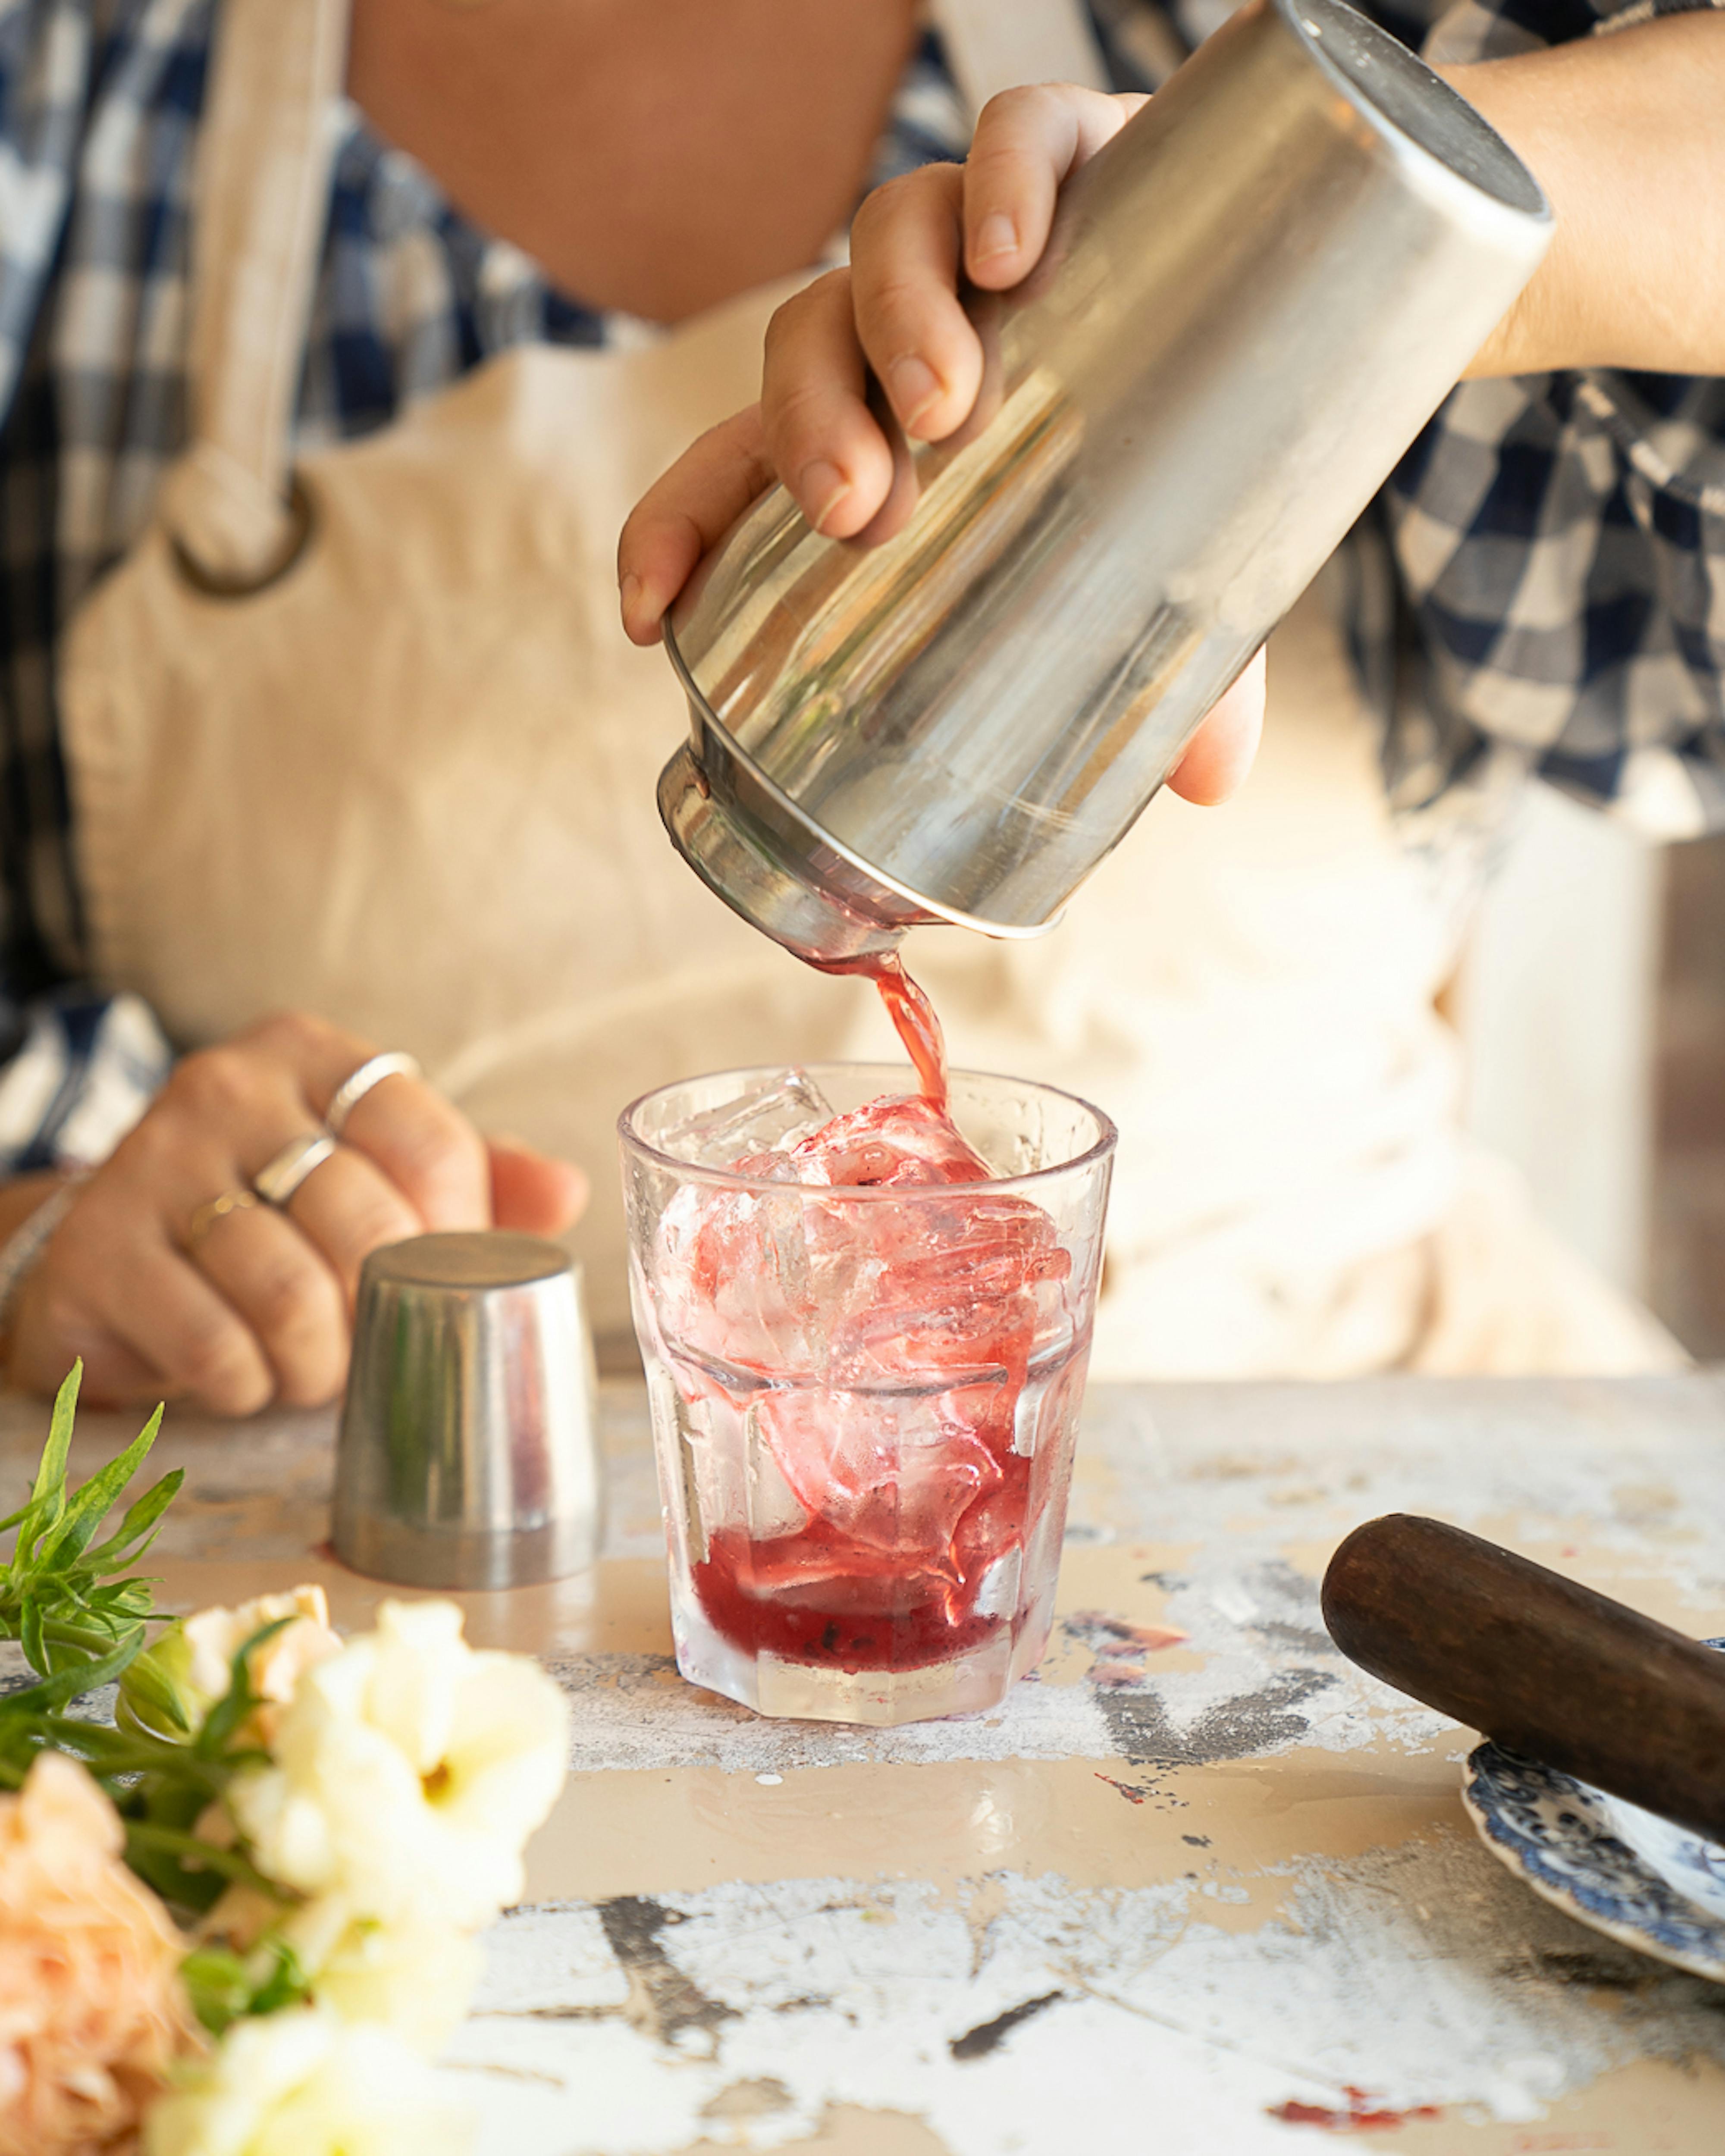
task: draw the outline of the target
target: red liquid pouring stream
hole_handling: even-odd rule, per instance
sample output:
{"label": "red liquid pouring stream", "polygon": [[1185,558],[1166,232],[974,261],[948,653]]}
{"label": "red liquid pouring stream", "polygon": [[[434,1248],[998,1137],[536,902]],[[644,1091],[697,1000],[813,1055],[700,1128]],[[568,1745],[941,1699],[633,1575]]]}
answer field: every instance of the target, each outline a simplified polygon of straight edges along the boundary
{"label": "red liquid pouring stream", "polygon": [[906,1052],[916,1071],[921,1093],[944,1119],[950,1117],[947,1060],[942,1026],[927,993],[906,972],[896,953],[828,969],[854,973],[872,979]]}
{"label": "red liquid pouring stream", "polygon": [[[944,1549],[894,1547],[871,1536],[858,1538],[815,1509],[798,1533],[754,1541],[744,1529],[719,1528],[710,1537],[706,1559],[694,1567],[694,1584],[709,1620],[722,1636],[745,1651],[852,1671],[906,1670],[949,1659],[980,1645],[1012,1619],[975,1607],[975,1587],[988,1567],[1025,1541],[1031,1526],[1030,1460],[1014,1449],[1014,1406],[1027,1375],[1027,1301],[1009,1292],[998,1305],[978,1305],[969,1315],[964,1361],[993,1363],[1005,1381],[963,1383],[947,1395],[948,1409],[970,1430],[967,1463],[975,1480]],[[922,1100],[951,1134],[955,1146],[976,1160],[951,1123],[945,1048],[938,1016],[895,953],[826,969],[872,979],[916,1074]],[[951,1285],[961,1281],[979,1214],[959,1212],[951,1263]],[[987,1174],[981,1162],[957,1167],[939,1179],[972,1183]],[[1045,1262],[1057,1269],[1065,1262],[1049,1227]],[[906,1263],[927,1265],[927,1252],[906,1250]],[[1030,1214],[1020,1200],[994,1201]]]}

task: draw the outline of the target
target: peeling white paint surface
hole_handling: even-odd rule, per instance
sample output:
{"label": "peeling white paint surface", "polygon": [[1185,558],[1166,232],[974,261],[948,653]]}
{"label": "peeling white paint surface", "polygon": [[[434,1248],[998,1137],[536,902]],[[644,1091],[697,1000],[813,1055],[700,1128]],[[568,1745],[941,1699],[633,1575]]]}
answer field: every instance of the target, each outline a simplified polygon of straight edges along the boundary
{"label": "peeling white paint surface", "polygon": [[[1360,1519],[1394,1508],[1438,1513],[1571,1566],[1701,1630],[1725,1609],[1725,1390],[1700,1378],[1643,1386],[1359,1386],[1099,1394],[1075,1505],[1057,1652],[999,1715],[888,1731],[768,1722],[679,1683],[663,1655],[596,1652],[554,1662],[576,1705],[576,1770],[655,1786],[694,1774],[737,1819],[789,1784],[816,1800],[839,1769],[903,1810],[902,1861],[524,1908],[496,1929],[480,2009],[453,2055],[462,2083],[485,2088],[486,2156],[668,2156],[695,2147],[822,2148],[836,2106],[880,2117],[883,2149],[906,2113],[953,2156],[1076,2151],[1088,2156],[1296,2156],[1330,2138],[1287,2111],[1404,2112],[1420,2148],[1644,2148],[1615,2126],[1539,2138],[1538,2124],[1620,2071],[1664,2061],[1688,2085],[1711,2075],[1713,2130],[1644,2147],[1725,2147],[1725,1998],[1580,1928],[1533,1897],[1479,1848],[1452,1798],[1465,1735],[1356,1671],[1331,1648],[1316,1606],[1319,1554]],[[1048,1868],[918,1871],[919,1791],[932,1808],[932,1771],[973,1762],[983,1804],[993,1763],[1096,1768],[1054,1795],[1100,1779],[1122,1799],[1103,1837],[1183,1852],[1155,1881],[1096,1884]],[[1108,1630],[1146,1622],[1142,1608],[1072,1606],[1095,1580],[1135,1581],[1154,1598],[1153,1625],[1186,1639],[1139,1654]],[[1336,1826],[1352,1804],[1381,1809],[1382,1838]],[[1342,1793],[1328,1810],[1307,1798],[1329,1757]],[[652,1522],[621,1520],[624,1548]]]}
{"label": "peeling white paint surface", "polygon": [[[833,2151],[851,2156],[1319,2156],[1332,2124],[1368,2117],[1345,2144],[1421,2156],[1716,2155],[1725,2148],[1725,1993],[1590,1933],[1531,1895],[1472,1839],[1456,1794],[1467,1735],[1362,1676],[1331,1648],[1316,1603],[1327,1553],[1358,1521],[1394,1509],[1435,1514],[1524,1549],[1697,1635],[1725,1630],[1725,1378],[1702,1375],[1615,1383],[1380,1381],[1353,1385],[1096,1389],[1088,1405],[1053,1649],[1000,1713],[891,1731],[767,1722],[683,1684],[669,1657],[655,1495],[639,1391],[608,1388],[612,1529],[598,1575],[520,1595],[465,1597],[473,1636],[541,1652],[571,1694],[575,1720],[570,1788],[532,1862],[536,1899],[493,1929],[483,1993],[448,2062],[449,2087],[480,2111],[481,2156],[678,2156],[714,2148]],[[187,1464],[189,1488],[160,1547],[169,1594],[185,1604],[321,1578],[345,1625],[363,1623],[382,1590],[332,1566],[325,1552],[328,1419],[280,1416],[246,1434],[171,1421],[162,1465]],[[125,1433],[94,1416],[78,1440],[94,1455]]]}
{"label": "peeling white paint surface", "polygon": [[[887,1888],[833,1879],[665,1897],[659,1989],[672,2010],[656,2030],[630,2017],[629,1986],[590,1909],[523,1911],[499,1928],[479,2012],[454,2053],[466,2068],[487,2067],[485,2152],[673,2152],[700,2139],[727,2087],[776,2080],[783,2105],[749,2122],[749,2147],[774,2148],[811,2137],[834,2102],[906,2109],[924,2118],[953,2156],[1075,2149],[1096,2156],[1295,2153],[1305,2144],[1275,2112],[1290,2099],[1343,2107],[1350,2084],[1400,2107],[1440,2106],[1463,2134],[1480,2122],[1537,2122],[1553,2102],[1639,2058],[1725,2061],[1718,2003],[1698,1979],[1648,1974],[1633,1957],[1602,1946],[1594,1974],[1626,1984],[1623,2010],[1603,2014],[1568,1963],[1584,1934],[1529,1898],[1461,1835],[1337,1866],[1312,1860],[1290,1867],[1288,1914],[1252,1933],[1230,1934],[1204,1922],[1189,1887],[1086,1893],[1050,1880],[996,1880],[995,1908],[978,1935],[963,1905],[923,1884]],[[1476,1943],[1489,1933],[1499,1951],[1482,1960]]]}

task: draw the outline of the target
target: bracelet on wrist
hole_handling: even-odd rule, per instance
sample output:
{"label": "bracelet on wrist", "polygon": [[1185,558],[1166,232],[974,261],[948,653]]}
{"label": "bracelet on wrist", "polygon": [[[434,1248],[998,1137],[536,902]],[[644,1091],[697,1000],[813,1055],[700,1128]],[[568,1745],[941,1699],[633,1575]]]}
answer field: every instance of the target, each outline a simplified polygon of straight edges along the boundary
{"label": "bracelet on wrist", "polygon": [[68,1174],[27,1216],[0,1247],[0,1358],[10,1350],[13,1312],[20,1293],[53,1237],[71,1209],[90,1171],[81,1168]]}

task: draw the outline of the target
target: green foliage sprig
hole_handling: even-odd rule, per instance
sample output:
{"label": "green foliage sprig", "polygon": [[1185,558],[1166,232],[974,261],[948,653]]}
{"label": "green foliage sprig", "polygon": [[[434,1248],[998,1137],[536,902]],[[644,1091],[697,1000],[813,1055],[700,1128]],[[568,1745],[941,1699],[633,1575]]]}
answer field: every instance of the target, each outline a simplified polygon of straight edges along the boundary
{"label": "green foliage sprig", "polygon": [[[162,1410],[159,1405],[136,1440],[70,1495],[67,1488],[69,1450],[82,1368],[77,1362],[59,1390],[31,1496],[23,1507],[0,1522],[0,1532],[17,1529],[14,1556],[0,1571],[0,1637],[18,1640],[31,1667],[54,1689],[43,1702],[59,1703],[112,1679],[142,1647],[145,1625],[154,1614],[153,1579],[128,1572],[147,1550],[183,1481],[183,1470],[172,1470],[129,1507],[112,1532],[99,1543],[95,1538],[116,1502],[150,1452],[160,1429]],[[88,1681],[69,1690],[53,1684],[58,1674],[83,1672]],[[121,1650],[129,1650],[116,1669],[106,1667]],[[103,1675],[89,1675],[100,1662]]]}
{"label": "green foliage sprig", "polygon": [[[37,1753],[51,1748],[78,1758],[108,1792],[123,1820],[130,1867],[186,1919],[207,1912],[229,1883],[242,1882],[279,1898],[239,1848],[220,1848],[197,1834],[198,1824],[241,1768],[269,1758],[242,1735],[259,1700],[250,1681],[249,1656],[290,1619],[261,1627],[233,1657],[229,1688],[194,1727],[182,1691],[146,1646],[147,1627],[165,1619],[154,1605],[155,1578],[131,1571],[147,1550],[184,1479],[173,1469],[131,1504],[102,1540],[95,1539],[151,1449],[162,1424],[160,1406],[131,1445],[72,1492],[67,1489],[70,1442],[82,1369],[78,1363],[61,1387],[28,1502],[0,1524],[18,1532],[13,1557],[0,1568],[0,1639],[18,1640],[37,1681],[0,1697],[0,1788],[20,1788]],[[285,1947],[275,1942],[254,1966],[218,1948],[198,1949],[182,1967],[199,2015],[217,2032],[241,2014],[267,2012],[305,1992],[305,1980]],[[67,1710],[124,1676],[131,1704],[146,1707],[151,1729],[131,1716],[125,1727]]]}

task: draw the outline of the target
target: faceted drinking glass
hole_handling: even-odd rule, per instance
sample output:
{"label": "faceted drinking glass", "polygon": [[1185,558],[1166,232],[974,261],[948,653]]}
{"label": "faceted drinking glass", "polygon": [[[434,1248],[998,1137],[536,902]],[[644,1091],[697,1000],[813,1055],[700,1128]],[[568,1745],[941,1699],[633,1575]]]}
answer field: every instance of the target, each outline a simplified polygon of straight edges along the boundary
{"label": "faceted drinking glass", "polygon": [[679,1667],[687,1679],[770,1715],[887,1724],[993,1707],[1045,1650],[1096,1291],[1115,1132],[1107,1116],[1071,1095],[1029,1081],[958,1071],[951,1078],[952,1120],[992,1172],[988,1179],[886,1185],[794,1182],[779,1147],[841,1113],[905,1089],[903,1066],[847,1065],[717,1073],[665,1087],[634,1103],[620,1119],[634,1320],[645,1361],[670,1553],[672,1614]]}

